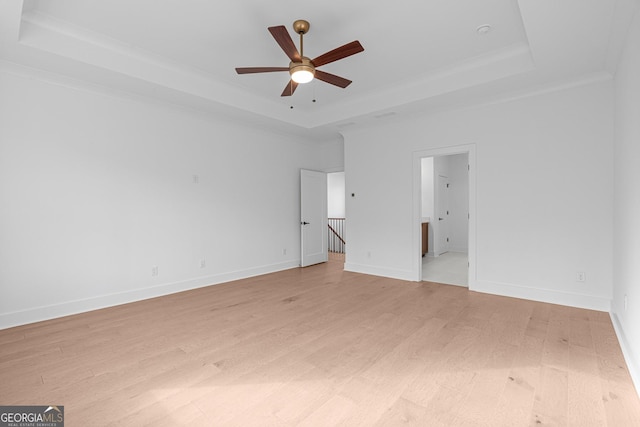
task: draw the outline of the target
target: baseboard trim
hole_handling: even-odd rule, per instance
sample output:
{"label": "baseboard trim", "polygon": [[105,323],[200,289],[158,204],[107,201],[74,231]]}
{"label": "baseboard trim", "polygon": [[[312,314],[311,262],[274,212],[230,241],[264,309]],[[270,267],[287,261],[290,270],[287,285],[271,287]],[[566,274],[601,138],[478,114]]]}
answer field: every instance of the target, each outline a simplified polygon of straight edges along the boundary
{"label": "baseboard trim", "polygon": [[627,339],[623,325],[617,315],[611,311],[610,315],[614,329],[621,347],[622,352],[629,371],[630,376],[634,385],[637,394],[640,398],[640,366],[638,363],[638,359],[633,353]]}
{"label": "baseboard trim", "polygon": [[282,263],[267,265],[241,270],[194,278],[188,280],[163,284],[155,286],[79,300],[70,301],[53,305],[37,307],[25,310],[0,314],[0,330],[85,312],[153,298],[171,294],[228,282],[299,267],[300,261],[296,260]]}
{"label": "baseboard trim", "polygon": [[534,288],[496,282],[476,280],[474,285],[470,286],[470,290],[485,293],[530,300],[598,311],[611,312],[611,299],[590,295],[564,292],[546,289]]}
{"label": "baseboard trim", "polygon": [[468,254],[468,248],[460,247],[452,247],[454,248],[449,248],[448,252],[451,252]]}
{"label": "baseboard trim", "polygon": [[346,271],[359,273],[385,277],[395,279],[410,281],[414,281],[414,275],[415,273],[409,270],[403,270],[384,268],[368,265],[352,263],[344,263],[344,270]]}

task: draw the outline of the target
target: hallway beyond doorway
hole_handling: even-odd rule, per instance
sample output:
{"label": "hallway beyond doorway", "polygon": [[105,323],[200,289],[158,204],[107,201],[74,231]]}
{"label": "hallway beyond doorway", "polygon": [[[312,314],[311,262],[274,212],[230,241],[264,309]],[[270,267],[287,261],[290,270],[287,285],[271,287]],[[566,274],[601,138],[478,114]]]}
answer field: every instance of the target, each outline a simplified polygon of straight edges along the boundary
{"label": "hallway beyond doorway", "polygon": [[426,281],[468,287],[468,254],[457,252],[447,252],[437,257],[425,256],[422,262],[422,281]]}

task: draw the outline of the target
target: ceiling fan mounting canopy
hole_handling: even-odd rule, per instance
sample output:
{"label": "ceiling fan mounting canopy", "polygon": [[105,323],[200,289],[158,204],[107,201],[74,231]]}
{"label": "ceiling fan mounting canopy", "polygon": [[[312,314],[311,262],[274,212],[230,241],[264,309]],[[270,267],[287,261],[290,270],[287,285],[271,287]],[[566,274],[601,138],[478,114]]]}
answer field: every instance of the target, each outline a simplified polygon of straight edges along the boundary
{"label": "ceiling fan mounting canopy", "polygon": [[298,20],[294,21],[293,26],[294,31],[298,34],[305,34],[309,31],[310,27],[310,23],[308,21],[304,20]]}
{"label": "ceiling fan mounting canopy", "polygon": [[363,51],[363,47],[357,40],[346,44],[323,54],[313,59],[304,56],[303,43],[303,36],[309,31],[310,25],[307,20],[296,20],[293,24],[294,31],[300,35],[300,52],[296,47],[286,28],[282,26],[268,27],[269,31],[290,60],[289,67],[246,67],[236,68],[237,74],[263,73],[268,72],[289,71],[291,79],[280,96],[291,96],[299,84],[306,83],[316,78],[320,80],[345,89],[352,81],[317,69],[317,67],[339,60]]}

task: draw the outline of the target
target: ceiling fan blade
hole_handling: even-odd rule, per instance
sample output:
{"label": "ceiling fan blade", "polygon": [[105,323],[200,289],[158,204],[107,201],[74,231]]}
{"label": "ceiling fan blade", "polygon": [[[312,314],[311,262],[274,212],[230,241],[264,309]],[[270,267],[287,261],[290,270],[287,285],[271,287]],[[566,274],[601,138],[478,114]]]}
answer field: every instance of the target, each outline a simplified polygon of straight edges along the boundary
{"label": "ceiling fan blade", "polygon": [[321,71],[316,69],[315,72],[315,78],[342,88],[346,88],[352,81],[336,75]]}
{"label": "ceiling fan blade", "polygon": [[317,57],[311,61],[315,67],[318,67],[344,58],[358,53],[365,50],[358,40],[351,42],[346,44]]}
{"label": "ceiling fan blade", "polygon": [[270,72],[289,71],[288,67],[244,67],[239,68],[236,68],[236,72],[239,74],[262,73]]}
{"label": "ceiling fan blade", "polygon": [[281,95],[282,96],[291,96],[295,91],[298,85],[299,84],[292,80],[290,80],[287,84]]}
{"label": "ceiling fan blade", "polygon": [[275,26],[273,27],[268,27],[268,29],[276,41],[285,53],[292,61],[297,62],[301,62],[301,57],[296,47],[285,26]]}

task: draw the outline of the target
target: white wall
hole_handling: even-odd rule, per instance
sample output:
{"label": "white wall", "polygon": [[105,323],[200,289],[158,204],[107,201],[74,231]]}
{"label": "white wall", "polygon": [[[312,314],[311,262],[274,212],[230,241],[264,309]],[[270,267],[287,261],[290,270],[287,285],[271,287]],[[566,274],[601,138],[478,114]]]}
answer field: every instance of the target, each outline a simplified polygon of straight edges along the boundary
{"label": "white wall", "polygon": [[422,199],[421,214],[423,218],[429,218],[430,220],[435,217],[434,208],[434,157],[429,157],[421,159],[421,179]]}
{"label": "white wall", "polygon": [[345,176],[344,172],[335,172],[327,174],[328,212],[328,218],[345,218]]}
{"label": "white wall", "polygon": [[[418,263],[414,262],[412,196],[414,187],[412,165],[414,152],[475,143],[476,221],[476,277],[471,278],[476,290],[571,305],[608,310],[612,294],[612,252],[613,94],[611,81],[598,83],[464,110],[426,114],[368,129],[354,129],[345,133],[345,162],[348,193],[356,192],[357,198],[347,198],[350,244],[345,267],[349,270],[419,281]],[[587,282],[576,282],[577,271],[586,271]]]}
{"label": "white wall", "polygon": [[[640,207],[640,77],[640,12],[636,12],[615,80],[616,111],[616,129],[614,164],[615,168],[614,216],[613,277],[614,285],[612,315],[637,389],[640,391]],[[623,306],[626,294],[628,301],[627,309]]]}
{"label": "white wall", "polygon": [[[342,166],[342,141],[320,146],[307,145],[294,138],[234,124],[177,108],[90,92],[0,71],[0,328],[296,266],[299,262],[299,168],[319,169]],[[158,266],[158,277],[151,277],[152,266]]]}

